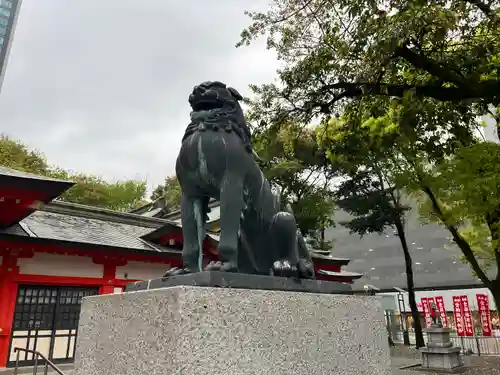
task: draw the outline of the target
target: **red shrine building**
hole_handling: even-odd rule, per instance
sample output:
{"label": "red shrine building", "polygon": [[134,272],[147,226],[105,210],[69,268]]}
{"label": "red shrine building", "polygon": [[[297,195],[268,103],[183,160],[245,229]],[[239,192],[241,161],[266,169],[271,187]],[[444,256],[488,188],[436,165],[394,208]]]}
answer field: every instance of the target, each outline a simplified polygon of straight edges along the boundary
{"label": "red shrine building", "polygon": [[[129,282],[159,278],[171,267],[181,266],[182,232],[180,225],[179,212],[165,215],[162,207],[156,207],[154,202],[129,213],[120,212],[59,201],[58,197],[73,186],[72,182],[46,178],[0,167],[0,368],[14,366],[14,348],[19,347],[38,351],[56,363],[72,362],[74,355],[81,300],[87,295],[121,293]],[[318,279],[349,283],[360,278],[361,274],[345,271],[341,268],[349,263],[348,259],[334,258],[324,253],[312,253]],[[207,262],[217,259],[218,221],[218,208],[214,202],[207,227],[208,233],[204,243],[204,253]],[[20,365],[33,365],[33,356],[22,354]]]}

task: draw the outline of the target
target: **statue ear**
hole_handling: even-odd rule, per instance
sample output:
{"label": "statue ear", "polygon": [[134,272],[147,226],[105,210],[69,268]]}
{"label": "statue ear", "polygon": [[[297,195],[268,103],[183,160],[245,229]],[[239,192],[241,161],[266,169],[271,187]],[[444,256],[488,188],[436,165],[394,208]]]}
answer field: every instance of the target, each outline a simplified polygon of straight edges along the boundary
{"label": "statue ear", "polygon": [[243,99],[243,98],[239,92],[235,89],[231,87],[229,87],[227,88],[229,92],[230,92],[232,96],[236,98],[238,101]]}

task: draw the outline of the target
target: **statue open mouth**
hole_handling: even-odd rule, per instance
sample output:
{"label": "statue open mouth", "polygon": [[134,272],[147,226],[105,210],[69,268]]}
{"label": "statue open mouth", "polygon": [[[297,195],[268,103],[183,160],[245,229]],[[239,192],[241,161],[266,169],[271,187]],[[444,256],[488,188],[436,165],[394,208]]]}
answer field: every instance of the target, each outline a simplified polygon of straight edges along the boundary
{"label": "statue open mouth", "polygon": [[196,100],[198,101],[193,101],[191,104],[193,110],[196,111],[205,111],[217,109],[221,109],[223,107],[223,103],[221,101],[217,100]]}

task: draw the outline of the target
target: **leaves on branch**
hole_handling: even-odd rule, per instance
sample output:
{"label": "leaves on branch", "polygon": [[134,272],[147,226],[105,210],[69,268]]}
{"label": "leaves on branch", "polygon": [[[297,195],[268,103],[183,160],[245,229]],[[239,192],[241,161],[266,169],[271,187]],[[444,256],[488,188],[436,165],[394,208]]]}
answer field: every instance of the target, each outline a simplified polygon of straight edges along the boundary
{"label": "leaves on branch", "polygon": [[449,102],[500,103],[498,67],[500,45],[498,16],[499,2],[495,0],[488,3],[478,0],[429,1],[317,0],[274,0],[269,11],[262,13],[249,13],[252,23],[241,35],[239,46],[246,45],[261,36],[266,35],[268,48],[275,50],[283,65],[278,74],[280,83],[253,88],[258,97],[252,105],[261,118],[281,121],[287,116],[307,123],[317,116],[326,116],[343,109],[350,100],[366,96],[404,97],[408,91],[413,91],[415,96]]}

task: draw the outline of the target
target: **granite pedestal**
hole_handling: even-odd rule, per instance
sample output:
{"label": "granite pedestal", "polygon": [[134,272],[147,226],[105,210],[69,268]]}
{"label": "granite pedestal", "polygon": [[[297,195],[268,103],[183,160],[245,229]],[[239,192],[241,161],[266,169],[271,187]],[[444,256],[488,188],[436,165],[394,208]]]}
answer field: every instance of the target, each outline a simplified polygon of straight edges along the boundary
{"label": "granite pedestal", "polygon": [[[252,289],[252,282],[247,283],[247,288],[236,288],[182,285],[184,277],[176,277],[177,286],[129,292],[119,295],[106,295],[85,298],[82,306],[75,364],[75,375],[312,375],[391,375],[391,369],[387,336],[379,297],[304,292],[302,283],[297,283],[302,291]],[[191,284],[194,276],[185,276],[184,283]],[[316,290],[335,286],[326,284],[321,288],[316,285]],[[286,287],[288,280],[282,280]]]}
{"label": "granite pedestal", "polygon": [[461,347],[453,347],[453,344],[450,339],[451,328],[446,328],[434,326],[424,330],[428,336],[428,342],[426,347],[420,349],[422,361],[421,370],[427,370],[454,373],[465,371],[465,368],[460,356]]}

